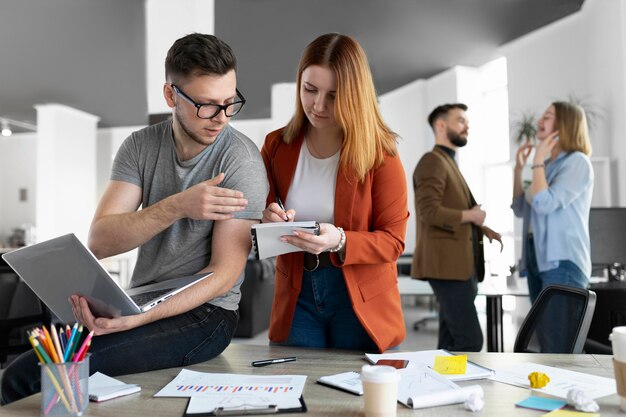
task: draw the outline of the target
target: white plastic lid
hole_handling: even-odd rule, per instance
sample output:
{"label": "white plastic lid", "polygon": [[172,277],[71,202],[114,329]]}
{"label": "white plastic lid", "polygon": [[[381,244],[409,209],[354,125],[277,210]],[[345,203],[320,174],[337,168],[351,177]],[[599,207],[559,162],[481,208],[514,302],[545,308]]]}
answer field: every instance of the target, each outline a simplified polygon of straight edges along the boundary
{"label": "white plastic lid", "polygon": [[392,382],[396,382],[400,380],[400,376],[398,373],[396,368],[390,366],[384,365],[363,365],[361,373],[361,379],[363,382],[382,383]]}
{"label": "white plastic lid", "polygon": [[609,340],[613,340],[613,338],[618,337],[622,338],[626,337],[626,326],[620,326],[612,328],[612,332],[609,336]]}

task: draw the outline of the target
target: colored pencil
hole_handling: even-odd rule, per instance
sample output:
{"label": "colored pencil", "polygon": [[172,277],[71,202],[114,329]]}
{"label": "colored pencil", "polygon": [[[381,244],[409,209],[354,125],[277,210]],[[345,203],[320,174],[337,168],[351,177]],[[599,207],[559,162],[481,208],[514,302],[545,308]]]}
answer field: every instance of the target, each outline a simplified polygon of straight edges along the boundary
{"label": "colored pencil", "polygon": [[42,364],[49,377],[61,399],[68,412],[72,412],[70,405],[63,391],[56,378],[47,364],[53,363],[50,358],[40,344],[38,340],[29,338],[31,344],[38,355],[37,356],[43,359]]}
{"label": "colored pencil", "polygon": [[64,353],[64,361],[67,361],[71,356],[70,357],[70,352],[72,348],[72,346],[76,337],[77,327],[78,329],[78,323],[75,323],[72,330],[66,349]]}
{"label": "colored pencil", "polygon": [[83,358],[91,344],[91,340],[93,336],[94,332],[93,329],[87,336],[84,341],[82,345],[78,351],[74,356],[74,362],[79,362]]}

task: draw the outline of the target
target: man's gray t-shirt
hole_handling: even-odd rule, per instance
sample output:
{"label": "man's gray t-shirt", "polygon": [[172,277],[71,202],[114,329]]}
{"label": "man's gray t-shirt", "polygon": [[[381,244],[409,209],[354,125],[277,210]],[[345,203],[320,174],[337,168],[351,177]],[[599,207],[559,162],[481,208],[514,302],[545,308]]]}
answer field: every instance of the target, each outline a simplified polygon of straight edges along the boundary
{"label": "man's gray t-shirt", "polygon": [[[219,186],[243,192],[248,204],[245,210],[233,214],[236,219],[261,219],[269,187],[263,161],[257,146],[244,135],[227,125],[212,144],[191,160],[181,162],[176,153],[172,131],[172,120],[170,119],[133,133],[126,139],[118,151],[113,164],[111,180],[127,182],[141,187],[143,192],[142,207],[145,208],[194,185],[212,178],[223,172],[226,176]],[[165,281],[172,278],[195,274],[209,264],[211,256],[212,236],[214,221],[182,218],[144,244],[140,246],[137,261],[131,281],[131,288],[149,283]],[[243,278],[243,272],[229,293],[208,301],[212,304],[230,310],[237,310],[240,297],[240,288]]]}

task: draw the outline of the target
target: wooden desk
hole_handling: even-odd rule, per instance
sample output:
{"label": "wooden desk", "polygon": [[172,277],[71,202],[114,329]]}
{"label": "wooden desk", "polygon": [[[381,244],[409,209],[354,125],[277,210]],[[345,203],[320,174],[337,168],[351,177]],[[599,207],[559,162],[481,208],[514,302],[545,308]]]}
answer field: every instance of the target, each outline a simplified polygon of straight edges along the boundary
{"label": "wooden desk", "polygon": [[[363,353],[358,352],[232,344],[222,355],[210,361],[187,368],[204,372],[224,372],[256,375],[295,374],[308,375],[303,395],[309,411],[305,414],[290,414],[303,417],[332,416],[362,416],[363,398],[358,396],[320,385],[315,382],[320,376],[349,371],[358,371],[365,362]],[[154,394],[175,377],[182,368],[173,368],[154,372],[118,377],[125,382],[141,384],[142,392],[102,403],[91,403],[85,416],[120,416],[181,417],[188,399],[174,398],[152,398]],[[469,353],[468,357],[479,364],[489,367],[505,366],[517,362],[533,362],[613,378],[611,355],[560,355],[504,353]],[[542,412],[514,407],[515,403],[529,396],[529,390],[487,380],[460,382],[462,385],[480,384],[485,392],[485,407],[479,416],[489,416],[538,417]],[[37,394],[0,408],[0,416],[37,416],[39,412],[41,397]],[[472,416],[459,404],[413,411],[398,403],[398,416]],[[597,400],[600,405],[600,412],[603,417],[624,417],[619,410],[617,394]],[[298,361],[258,368],[249,365],[252,360],[282,357],[296,356]]]}
{"label": "wooden desk", "polygon": [[[504,348],[503,323],[503,308],[502,299],[504,295],[528,297],[528,290],[525,285],[521,285],[511,288],[507,287],[506,282],[506,278],[490,277],[478,284],[478,295],[486,297],[486,310],[487,338],[486,343],[488,352],[502,352]],[[399,293],[403,295],[433,296],[433,292],[428,282],[421,280],[413,279],[407,276],[399,276],[398,281]]]}

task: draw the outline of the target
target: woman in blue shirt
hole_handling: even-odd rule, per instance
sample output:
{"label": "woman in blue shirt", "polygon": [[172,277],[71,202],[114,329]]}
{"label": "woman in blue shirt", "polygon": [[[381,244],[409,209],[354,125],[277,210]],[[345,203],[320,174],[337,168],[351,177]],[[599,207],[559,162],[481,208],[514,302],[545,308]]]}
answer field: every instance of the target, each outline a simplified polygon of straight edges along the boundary
{"label": "woman in blue shirt", "polygon": [[[512,208],[517,217],[523,217],[523,244],[520,275],[527,276],[530,298],[533,303],[542,289],[551,284],[561,284],[586,289],[591,272],[590,245],[588,223],[593,187],[594,172],[589,157],[591,149],[585,113],[581,107],[567,102],[553,102],[539,120],[537,126],[537,146],[527,142],[517,150],[514,174],[514,188]],[[535,151],[532,167],[532,182],[524,189],[521,174],[533,147]]]}

